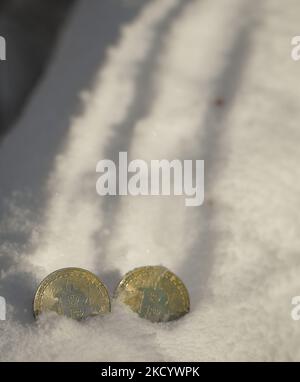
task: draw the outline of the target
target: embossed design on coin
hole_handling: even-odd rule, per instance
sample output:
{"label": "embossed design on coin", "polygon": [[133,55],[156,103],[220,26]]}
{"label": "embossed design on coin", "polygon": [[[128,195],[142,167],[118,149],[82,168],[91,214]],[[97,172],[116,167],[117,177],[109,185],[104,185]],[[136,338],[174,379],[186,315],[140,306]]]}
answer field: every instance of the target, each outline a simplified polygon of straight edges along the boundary
{"label": "embossed design on coin", "polygon": [[115,297],[130,307],[134,312],[138,313],[140,317],[145,318],[153,322],[164,322],[177,319],[189,312],[190,306],[189,294],[183,282],[173,273],[166,268],[161,266],[148,266],[135,269],[125,275],[116,290]]}
{"label": "embossed design on coin", "polygon": [[60,315],[62,315],[79,320],[92,316],[105,314],[110,311],[110,300],[108,292],[104,284],[92,273],[86,270],[78,268],[65,268],[56,271],[47,276],[40,284],[35,295],[33,308],[35,317],[44,312],[53,311]]}

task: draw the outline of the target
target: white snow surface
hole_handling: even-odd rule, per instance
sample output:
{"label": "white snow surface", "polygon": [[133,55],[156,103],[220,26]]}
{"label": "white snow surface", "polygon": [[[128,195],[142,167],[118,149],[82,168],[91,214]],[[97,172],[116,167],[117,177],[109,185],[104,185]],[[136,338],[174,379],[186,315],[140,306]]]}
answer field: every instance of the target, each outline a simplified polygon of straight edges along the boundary
{"label": "white snow surface", "polygon": [[[0,360],[5,361],[208,361],[300,360],[300,323],[291,319],[291,298],[300,294],[300,217],[298,208],[300,201],[300,126],[300,64],[290,59],[291,38],[299,33],[300,1],[194,0],[113,1],[81,0],[74,10],[49,69],[28,104],[22,116],[0,147],[0,266],[0,295],[7,299],[7,321],[0,321]],[[163,264],[181,277],[191,293],[191,312],[176,323],[153,324],[141,319],[124,307],[113,301],[111,314],[103,318],[94,318],[82,323],[54,315],[43,316],[37,323],[32,319],[32,301],[37,284],[50,272],[59,268],[73,266],[86,268],[98,275],[112,291],[123,274],[136,267],[149,264]],[[96,164],[101,159],[117,159],[119,151],[128,151],[130,159],[205,159],[205,204],[200,207],[186,207],[181,197],[99,197],[96,192]]]}

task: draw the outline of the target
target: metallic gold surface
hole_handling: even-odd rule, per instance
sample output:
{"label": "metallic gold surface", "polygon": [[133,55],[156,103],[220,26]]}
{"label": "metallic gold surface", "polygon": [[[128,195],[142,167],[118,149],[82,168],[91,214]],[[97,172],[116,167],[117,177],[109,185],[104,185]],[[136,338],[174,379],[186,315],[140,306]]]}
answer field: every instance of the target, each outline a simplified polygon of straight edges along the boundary
{"label": "metallic gold surface", "polygon": [[42,281],[37,290],[34,300],[33,308],[35,317],[44,312],[54,311],[58,314],[79,320],[91,316],[108,313],[110,310],[110,300],[108,292],[103,283],[92,273],[86,270],[78,268],[65,268],[56,271],[50,274]]}
{"label": "metallic gold surface", "polygon": [[189,312],[190,306],[189,294],[183,282],[174,274],[164,267],[160,266],[145,266],[134,270],[126,274],[118,286],[115,293],[115,297],[130,307],[134,312],[138,313],[140,317],[145,318],[153,322],[164,322],[177,319]]}

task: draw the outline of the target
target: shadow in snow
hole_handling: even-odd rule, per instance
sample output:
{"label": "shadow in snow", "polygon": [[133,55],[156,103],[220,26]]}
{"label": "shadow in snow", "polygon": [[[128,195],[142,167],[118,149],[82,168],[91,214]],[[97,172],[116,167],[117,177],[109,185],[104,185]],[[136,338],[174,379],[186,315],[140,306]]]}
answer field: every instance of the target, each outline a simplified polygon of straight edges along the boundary
{"label": "shadow in snow", "polygon": [[[135,77],[135,95],[125,120],[113,128],[114,132],[113,137],[107,146],[104,157],[118,163],[118,158],[119,152],[124,151],[128,152],[128,160],[130,160],[130,147],[136,124],[150,113],[156,95],[155,80],[158,62],[165,45],[167,35],[173,24],[180,16],[186,7],[196,0],[183,0],[174,7],[169,12],[156,28],[154,37],[150,48],[146,58],[141,63]],[[96,245],[99,250],[99,262],[102,262],[106,255],[106,249],[110,240],[115,240],[114,236],[114,228],[115,222],[118,216],[118,210],[120,207],[120,197],[107,195],[103,204],[101,212],[103,214],[105,225],[101,233],[97,232],[94,236]]]}
{"label": "shadow in snow", "polygon": [[[198,144],[197,157],[192,159],[203,159],[205,163],[205,194],[209,195],[214,186],[214,179],[217,179],[225,165],[226,159],[223,142],[226,131],[226,118],[237,98],[236,98],[243,72],[247,64],[247,59],[251,45],[250,37],[253,29],[254,19],[252,12],[255,2],[253,2],[248,9],[248,3],[241,11],[241,19],[245,13],[249,15],[247,19],[243,24],[239,33],[236,33],[236,38],[227,58],[227,63],[217,79],[215,88],[212,95],[212,101],[211,105],[203,119],[202,125],[205,126],[205,131]],[[217,212],[212,203],[205,200],[204,204],[195,211],[194,221],[189,223],[199,228],[200,233],[190,248],[187,258],[182,265],[180,273],[187,286],[190,291],[192,307],[200,303],[204,295],[208,295],[206,288],[213,264],[215,248],[221,234],[213,225],[217,216]],[[186,235],[189,235],[190,227],[186,227],[187,231]]]}
{"label": "shadow in snow", "polygon": [[[72,117],[80,112],[81,104],[79,97],[81,91],[90,88],[94,78],[105,59],[107,48],[116,42],[120,35],[121,27],[136,16],[147,0],[143,0],[134,6],[127,6],[116,0],[90,0],[86,2],[81,2],[75,7],[76,15],[70,21],[69,28],[64,35],[58,47],[54,63],[50,67],[46,78],[41,83],[26,110],[22,119],[16,127],[0,146],[1,198],[10,197],[13,191],[33,193],[35,201],[39,200],[42,207],[44,200],[44,186],[49,174],[53,167],[56,155],[62,150]],[[0,215],[3,207],[0,203]]]}
{"label": "shadow in snow", "polygon": [[[86,2],[79,2],[75,9],[76,15],[70,19],[69,28],[64,35],[58,47],[53,64],[49,67],[47,76],[40,84],[21,120],[0,144],[0,168],[1,186],[0,213],[1,221],[5,226],[7,217],[14,218],[10,210],[17,200],[18,209],[24,212],[23,216],[17,215],[18,224],[13,224],[13,228],[1,230],[1,244],[0,271],[6,271],[17,264],[20,254],[34,252],[30,242],[31,229],[24,229],[19,220],[24,220],[23,225],[27,227],[28,218],[24,210],[30,210],[34,223],[37,228],[43,219],[43,210],[48,197],[44,187],[55,163],[55,158],[63,149],[64,142],[69,129],[71,117],[80,112],[81,106],[79,95],[82,90],[91,87],[94,78],[105,61],[107,48],[115,43],[120,36],[121,28],[137,16],[148,0],[142,0],[130,6],[118,0],[90,0]],[[18,272],[13,275],[3,276],[0,281],[0,292],[14,308],[12,314],[14,319],[24,323],[32,321],[32,302],[37,285],[32,274],[22,272]],[[110,285],[121,276],[113,274],[105,276],[105,281]],[[14,245],[14,254],[4,255],[2,248]]]}

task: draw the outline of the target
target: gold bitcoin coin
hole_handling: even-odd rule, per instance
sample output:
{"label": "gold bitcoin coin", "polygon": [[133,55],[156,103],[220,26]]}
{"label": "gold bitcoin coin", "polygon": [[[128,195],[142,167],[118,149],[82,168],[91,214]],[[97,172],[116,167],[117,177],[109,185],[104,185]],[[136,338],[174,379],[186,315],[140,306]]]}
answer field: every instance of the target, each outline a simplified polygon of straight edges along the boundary
{"label": "gold bitcoin coin", "polygon": [[190,306],[189,294],[183,282],[173,273],[164,267],[160,266],[145,266],[134,270],[126,274],[118,286],[115,293],[115,297],[130,307],[132,311],[136,312],[140,317],[145,318],[153,322],[164,322],[177,319],[189,312]]}
{"label": "gold bitcoin coin", "polygon": [[92,273],[86,270],[78,268],[65,268],[56,271],[48,275],[41,283],[38,288],[34,299],[33,310],[36,318],[43,312],[53,311],[60,315],[62,315],[79,320],[92,316],[105,314],[110,311],[110,300],[108,292],[104,284]]}

